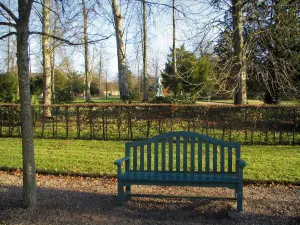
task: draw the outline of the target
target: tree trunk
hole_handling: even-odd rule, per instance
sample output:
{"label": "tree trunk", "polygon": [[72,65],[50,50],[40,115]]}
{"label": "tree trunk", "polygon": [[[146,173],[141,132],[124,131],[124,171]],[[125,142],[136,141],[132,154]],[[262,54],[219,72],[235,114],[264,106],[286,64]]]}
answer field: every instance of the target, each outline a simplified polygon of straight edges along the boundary
{"label": "tree trunk", "polygon": [[84,25],[84,42],[85,56],[84,54],[85,60],[85,82],[86,96],[86,100],[87,102],[91,102],[91,95],[90,90],[91,80],[89,74],[89,56],[88,41],[87,24],[87,12],[85,4],[85,0],[82,0],[83,11]]}
{"label": "tree trunk", "polygon": [[173,63],[173,74],[175,79],[176,79],[177,71],[177,67],[176,50],[176,23],[175,6],[175,0],[173,0],[173,53],[172,51],[173,55],[172,57]]}
{"label": "tree trunk", "polygon": [[147,57],[147,15],[146,2],[147,1],[143,0],[142,5],[143,3],[143,89],[144,87],[143,96],[143,102],[147,102],[149,98],[148,83],[147,63],[148,58]]}
{"label": "tree trunk", "polygon": [[123,101],[127,100],[129,96],[128,87],[128,83],[126,73],[126,64],[125,49],[123,39],[122,18],[121,14],[120,13],[117,0],[112,0],[112,9],[114,17],[114,22],[116,37],[117,50],[118,60],[119,81],[119,84],[120,96]]}
{"label": "tree trunk", "polygon": [[233,74],[232,74],[235,79],[236,77],[236,84],[234,96],[234,104],[247,104],[247,92],[246,77],[247,79],[245,64],[245,58],[243,52],[243,38],[242,31],[243,27],[242,16],[242,1],[240,0],[232,0],[232,9],[233,31],[233,41],[234,57]]}
{"label": "tree trunk", "polygon": [[[54,103],[55,99],[55,55],[56,43],[55,39],[52,39],[51,48],[51,85],[52,83],[51,88],[52,100]],[[57,34],[57,23],[58,17],[56,14],[53,24],[53,35],[56,36]],[[56,4],[55,7],[55,13],[58,14],[58,4]]]}
{"label": "tree trunk", "polygon": [[[10,44],[10,36],[8,36],[7,39],[7,76],[10,72],[10,62],[11,56],[10,47],[11,49]],[[11,31],[11,27],[9,25],[8,27],[8,33],[12,32]],[[10,9],[10,0],[8,2],[8,6]],[[10,19],[10,17],[7,18],[9,23],[11,22]]]}
{"label": "tree trunk", "polygon": [[[51,108],[47,106],[51,105],[51,100],[52,96],[51,91],[51,46],[50,37],[43,34],[42,39],[43,63],[44,82],[43,99],[44,108],[43,109],[43,116],[46,117],[51,117]],[[49,34],[50,34],[50,0],[43,0],[43,32]]]}
{"label": "tree trunk", "polygon": [[102,71],[102,56],[100,52],[99,68],[99,97],[101,97],[101,85]]}
{"label": "tree trunk", "polygon": [[[10,70],[10,54],[11,56],[10,49],[10,36],[8,36],[7,43],[8,41],[7,46],[7,76],[9,74]],[[10,25],[9,27],[9,33],[10,31]]]}
{"label": "tree trunk", "polygon": [[16,30],[17,30],[17,59],[18,71],[20,96],[21,118],[22,149],[23,161],[23,196],[24,206],[27,208],[32,208],[36,206],[37,202],[36,188],[35,171],[34,151],[33,136],[33,123],[31,103],[30,85],[29,66],[28,46],[29,28],[29,19],[33,1],[29,0],[26,5],[26,1],[19,1],[18,9],[19,13],[19,18]]}

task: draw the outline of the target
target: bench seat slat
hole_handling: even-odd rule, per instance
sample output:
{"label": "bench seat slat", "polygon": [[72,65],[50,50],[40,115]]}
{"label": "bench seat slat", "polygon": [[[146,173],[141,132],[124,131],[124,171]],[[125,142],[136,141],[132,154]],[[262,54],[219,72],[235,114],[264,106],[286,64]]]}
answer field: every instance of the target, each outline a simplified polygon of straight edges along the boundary
{"label": "bench seat slat", "polygon": [[206,181],[215,182],[237,182],[238,178],[238,175],[234,173],[189,173],[167,172],[125,172],[119,179],[123,181],[145,180],[150,181],[156,181],[177,182],[175,181],[182,182],[208,182]]}

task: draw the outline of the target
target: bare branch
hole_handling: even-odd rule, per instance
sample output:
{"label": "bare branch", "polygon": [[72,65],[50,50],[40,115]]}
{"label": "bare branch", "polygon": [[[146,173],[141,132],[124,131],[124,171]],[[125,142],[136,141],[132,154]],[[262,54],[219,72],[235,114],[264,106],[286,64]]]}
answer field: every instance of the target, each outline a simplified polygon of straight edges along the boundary
{"label": "bare branch", "polygon": [[8,22],[0,22],[0,25],[6,26],[10,26],[15,28],[16,26],[16,24]]}
{"label": "bare branch", "polygon": [[0,7],[5,11],[6,11],[9,16],[17,23],[18,22],[18,18],[15,16],[13,12],[2,3],[0,3]]}
{"label": "bare branch", "polygon": [[[63,42],[69,45],[77,46],[82,45],[86,44],[84,43],[86,42],[78,43],[72,42],[66,39],[53,35],[42,32],[38,32],[32,31],[33,32],[29,32],[29,34],[34,34],[47,36],[52,38]],[[86,43],[92,44],[102,41],[106,40],[113,36],[115,34],[111,34],[111,35],[105,37],[101,39],[89,41]]]}
{"label": "bare branch", "polygon": [[[166,7],[170,8],[174,9],[173,8],[177,11],[183,14],[184,16],[185,14],[185,13],[178,9],[176,6],[174,8],[172,5],[161,3],[149,1],[145,1],[146,4],[151,5],[165,6]],[[135,0],[140,2],[143,0]]]}
{"label": "bare branch", "polygon": [[10,32],[0,37],[0,40],[2,40],[10,36],[18,34],[15,32]]}

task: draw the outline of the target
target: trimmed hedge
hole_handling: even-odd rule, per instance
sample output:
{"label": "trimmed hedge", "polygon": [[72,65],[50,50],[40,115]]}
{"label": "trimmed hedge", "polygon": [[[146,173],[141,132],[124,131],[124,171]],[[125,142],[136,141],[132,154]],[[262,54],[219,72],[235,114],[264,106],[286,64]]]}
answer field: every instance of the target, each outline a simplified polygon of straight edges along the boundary
{"label": "trimmed hedge", "polygon": [[[238,141],[245,144],[300,144],[300,106],[258,106],[248,105],[244,106],[222,105],[207,106],[199,105],[152,104],[67,104],[65,105],[53,105],[49,106],[35,105],[32,107],[34,118],[34,129],[35,137],[46,138],[90,139],[107,140],[134,140],[148,138],[160,133],[178,130],[195,131],[228,141]],[[20,137],[20,109],[19,105],[3,104],[0,107],[0,137]],[[51,107],[52,118],[43,118],[43,107]]]}

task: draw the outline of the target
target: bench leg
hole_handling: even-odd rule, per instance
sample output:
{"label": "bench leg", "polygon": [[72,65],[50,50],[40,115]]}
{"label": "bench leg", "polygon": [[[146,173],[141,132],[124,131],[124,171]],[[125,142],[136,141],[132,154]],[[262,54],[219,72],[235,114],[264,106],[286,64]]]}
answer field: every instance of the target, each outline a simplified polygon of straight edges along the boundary
{"label": "bench leg", "polygon": [[122,182],[118,182],[118,205],[120,206],[124,206],[124,199],[125,197],[124,192],[124,188]]}
{"label": "bench leg", "polygon": [[242,184],[238,184],[237,187],[236,191],[237,205],[237,211],[239,212],[243,211],[243,186]]}
{"label": "bench leg", "polygon": [[126,188],[126,192],[129,194],[131,194],[131,185],[127,185]]}
{"label": "bench leg", "polygon": [[125,187],[126,192],[125,193],[126,197],[130,197],[131,193],[131,185],[126,185],[126,189]]}

